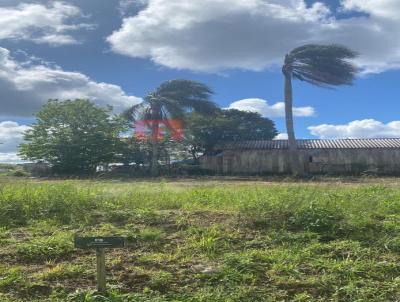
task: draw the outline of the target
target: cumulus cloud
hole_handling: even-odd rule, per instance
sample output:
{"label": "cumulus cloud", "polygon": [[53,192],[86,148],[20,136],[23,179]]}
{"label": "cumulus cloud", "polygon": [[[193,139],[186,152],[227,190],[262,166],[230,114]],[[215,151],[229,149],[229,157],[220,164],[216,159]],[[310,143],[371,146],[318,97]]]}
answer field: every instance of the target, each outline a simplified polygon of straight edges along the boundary
{"label": "cumulus cloud", "polygon": [[[228,109],[235,109],[243,111],[248,111],[260,113],[262,116],[270,118],[279,117],[285,117],[285,106],[283,102],[279,102],[272,105],[269,105],[268,101],[262,99],[256,98],[250,98],[248,99],[239,100],[234,102],[229,105]],[[313,107],[306,106],[308,107],[294,107],[293,112],[294,116],[299,117],[309,117],[314,115],[315,111]]]}
{"label": "cumulus cloud", "polygon": [[344,9],[349,11],[354,10],[367,13],[374,16],[378,17],[394,19],[400,20],[400,14],[399,16],[400,6],[400,2],[397,0],[382,0],[378,1],[374,0],[342,0],[342,5]]}
{"label": "cumulus cloud", "polygon": [[288,134],[286,133],[280,133],[273,139],[276,140],[287,140],[288,138]]}
{"label": "cumulus cloud", "polygon": [[107,38],[114,52],[138,58],[149,58],[158,64],[172,68],[211,72],[226,69],[235,68],[258,70],[281,64],[284,54],[293,48],[306,43],[341,43],[363,54],[356,62],[365,73],[378,72],[393,68],[400,68],[400,21],[397,17],[399,1],[395,0],[374,1],[370,0],[342,0],[342,9],[364,11],[368,16],[352,17],[336,19],[330,11],[329,7],[321,2],[316,2],[309,7],[304,0],[209,0],[197,1],[175,0],[148,0],[146,6],[134,16],[125,17],[121,27]]}
{"label": "cumulus cloud", "polygon": [[53,45],[57,45],[74,44],[79,42],[71,35],[71,31],[76,31],[83,28],[88,29],[93,27],[93,25],[76,21],[84,16],[78,7],[59,1],[50,1],[47,5],[36,3],[21,3],[16,6],[0,7],[0,39],[29,40],[38,43],[43,43]]}
{"label": "cumulus cloud", "polygon": [[395,138],[400,137],[400,121],[393,121],[386,124],[382,122],[372,119],[365,119],[363,120],[356,120],[351,122],[347,124],[339,125],[325,124],[314,126],[307,127],[311,134],[320,138],[325,139],[348,138]]}
{"label": "cumulus cloud", "polygon": [[325,15],[328,10],[325,6],[319,3],[314,4],[311,8],[307,8],[303,1],[281,0],[266,1],[256,0],[245,1],[241,0],[214,0],[194,1],[178,0],[174,1],[164,0],[149,0],[148,5],[135,16],[124,18],[122,27],[116,31],[108,38],[113,50],[119,53],[135,57],[150,58],[156,63],[173,68],[206,71],[228,68],[242,68],[256,70],[260,70],[269,65],[279,62],[284,52],[288,50],[295,44],[303,43],[308,37],[314,23]]}
{"label": "cumulus cloud", "polygon": [[17,154],[17,150],[18,146],[23,140],[23,133],[31,127],[25,125],[21,125],[15,122],[11,121],[4,121],[0,123],[0,162],[19,162],[20,160]]}
{"label": "cumulus cloud", "polygon": [[36,111],[50,98],[64,99],[87,98],[102,106],[107,105],[113,106],[116,112],[118,112],[134,104],[140,103],[141,99],[137,97],[127,95],[119,86],[107,83],[98,82],[94,81],[82,73],[65,71],[58,67],[54,67],[44,64],[39,64],[33,65],[28,62],[19,62],[13,59],[7,49],[0,47],[0,102],[1,108],[0,115],[5,116],[29,116]]}

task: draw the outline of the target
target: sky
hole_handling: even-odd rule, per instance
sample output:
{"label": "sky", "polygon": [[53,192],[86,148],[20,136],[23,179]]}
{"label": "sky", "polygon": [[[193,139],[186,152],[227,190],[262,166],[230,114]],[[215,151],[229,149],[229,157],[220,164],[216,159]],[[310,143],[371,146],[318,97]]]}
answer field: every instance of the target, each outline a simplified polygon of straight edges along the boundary
{"label": "sky", "polygon": [[88,98],[100,106],[113,105],[115,114],[132,105],[139,103],[144,96],[166,80],[181,78],[199,81],[209,85],[215,93],[213,99],[220,107],[255,111],[274,121],[280,133],[279,138],[285,138],[283,94],[283,78],[280,70],[284,55],[294,48],[307,43],[340,43],[356,51],[361,55],[354,61],[360,71],[353,86],[322,89],[303,82],[294,81],[294,101],[295,129],[298,138],[319,138],[323,139],[352,138],[400,137],[399,95],[400,87],[400,0],[331,0],[327,1],[301,0],[73,0],[66,1],[30,0],[0,0],[0,162],[18,162],[17,147],[22,141],[23,134],[34,121],[34,115],[49,98],[65,99]]}

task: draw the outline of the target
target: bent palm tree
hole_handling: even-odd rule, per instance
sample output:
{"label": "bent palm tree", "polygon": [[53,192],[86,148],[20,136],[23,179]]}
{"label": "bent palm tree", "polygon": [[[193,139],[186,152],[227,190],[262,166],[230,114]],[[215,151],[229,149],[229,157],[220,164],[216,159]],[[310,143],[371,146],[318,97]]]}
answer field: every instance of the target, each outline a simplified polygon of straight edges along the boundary
{"label": "bent palm tree", "polygon": [[296,175],[302,174],[304,167],[300,164],[297,152],[297,145],[294,131],[293,118],[293,104],[292,79],[297,79],[321,87],[328,88],[341,85],[350,85],[353,83],[357,69],[349,60],[356,57],[357,53],[343,46],[334,44],[328,45],[309,44],[294,49],[290,53],[286,55],[282,71],[285,78],[284,94],[285,96],[285,109],[286,125],[288,137],[290,162],[292,173]]}
{"label": "bent palm tree", "polygon": [[158,142],[160,122],[168,123],[168,119],[182,118],[187,111],[194,111],[205,114],[213,113],[218,107],[209,99],[213,93],[211,89],[204,84],[188,80],[173,80],[162,83],[154,92],[149,93],[144,99],[142,103],[133,106],[124,112],[125,116],[131,120],[135,120],[139,117],[151,121],[147,124],[151,127],[151,143],[152,147],[151,168],[152,175],[158,174]]}

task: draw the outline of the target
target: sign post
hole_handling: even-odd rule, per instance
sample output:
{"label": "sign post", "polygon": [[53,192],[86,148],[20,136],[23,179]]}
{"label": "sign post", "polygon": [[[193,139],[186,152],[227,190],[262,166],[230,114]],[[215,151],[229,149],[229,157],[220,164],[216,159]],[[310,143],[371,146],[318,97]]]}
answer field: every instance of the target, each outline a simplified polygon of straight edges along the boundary
{"label": "sign post", "polygon": [[74,242],[76,248],[87,249],[96,249],[96,257],[97,279],[97,288],[98,292],[102,293],[106,293],[106,278],[105,255],[105,248],[123,248],[125,245],[125,237],[80,237],[76,236]]}
{"label": "sign post", "polygon": [[105,260],[105,253],[104,248],[97,248],[96,251],[97,272],[97,288],[98,292],[102,293],[106,292],[106,279]]}

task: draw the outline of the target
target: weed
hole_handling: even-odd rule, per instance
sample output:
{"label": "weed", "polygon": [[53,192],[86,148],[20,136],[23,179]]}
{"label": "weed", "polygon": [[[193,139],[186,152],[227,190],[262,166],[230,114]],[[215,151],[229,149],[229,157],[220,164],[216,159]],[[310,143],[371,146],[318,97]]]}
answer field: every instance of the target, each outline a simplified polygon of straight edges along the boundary
{"label": "weed", "polygon": [[[209,181],[150,182],[82,181],[46,181],[17,178],[8,179],[0,178],[0,256],[8,266],[0,266],[0,301],[13,302],[117,301],[152,302],[178,301],[199,302],[314,301],[395,301],[399,300],[400,276],[400,191],[397,180],[363,179],[362,182],[381,182],[379,186],[367,184],[338,185],[339,179],[334,179],[335,183],[284,183]],[[85,235],[119,235],[127,237],[129,243],[125,249],[106,249],[108,293],[101,295],[87,288],[94,287],[95,256],[93,251],[73,250],[73,233]]]}
{"label": "weed", "polygon": [[47,268],[39,272],[34,274],[33,277],[34,278],[38,280],[49,281],[54,281],[66,279],[76,278],[81,276],[85,276],[85,270],[82,266],[78,265],[70,264],[57,264],[57,265],[50,267]]}
{"label": "weed", "polygon": [[150,276],[150,284],[151,288],[161,291],[165,291],[173,280],[173,276],[171,273],[164,271],[157,271],[152,273]]}
{"label": "weed", "polygon": [[188,248],[194,252],[197,252],[205,255],[208,257],[212,258],[225,251],[228,247],[228,243],[222,235],[221,230],[216,226],[206,228],[193,228],[193,227],[187,230],[191,234],[188,238]]}
{"label": "weed", "polygon": [[4,267],[0,267],[0,292],[8,291],[13,289],[14,290],[23,288],[27,282],[21,269],[22,268],[16,267],[10,268],[8,269]]}
{"label": "weed", "polygon": [[50,236],[46,237],[42,237],[34,239],[29,242],[24,243],[17,245],[16,252],[18,259],[22,261],[35,262],[42,262],[50,260],[64,259],[72,254],[73,250],[72,240],[72,236],[70,234],[60,233]]}

